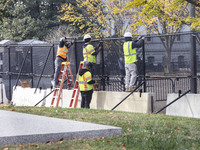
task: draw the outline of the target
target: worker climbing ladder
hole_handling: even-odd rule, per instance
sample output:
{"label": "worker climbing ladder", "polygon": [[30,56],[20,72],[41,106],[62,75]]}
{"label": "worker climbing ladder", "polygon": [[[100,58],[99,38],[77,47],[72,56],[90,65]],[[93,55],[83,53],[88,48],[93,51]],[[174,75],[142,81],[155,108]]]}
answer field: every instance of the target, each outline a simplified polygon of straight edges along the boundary
{"label": "worker climbing ladder", "polygon": [[[59,103],[62,98],[62,92],[63,86],[65,81],[67,81],[68,85],[68,89],[70,89],[70,85],[71,87],[68,71],[70,74],[72,83],[74,83],[73,77],[70,65],[70,62],[62,62],[60,72],[58,78],[58,84],[59,84],[61,85],[57,88],[55,87],[52,100],[51,103],[51,107],[55,106],[54,105],[54,101],[56,100],[56,107],[60,106],[59,105]],[[64,79],[67,78],[67,80]]]}
{"label": "worker climbing ladder", "polygon": [[85,62],[81,61],[79,67],[78,74],[77,72],[76,80],[74,85],[74,89],[72,95],[71,101],[70,102],[70,106],[68,107],[72,107],[76,108],[77,107],[79,92],[80,94],[80,89],[78,85],[79,73],[80,69],[83,67],[83,63]]}

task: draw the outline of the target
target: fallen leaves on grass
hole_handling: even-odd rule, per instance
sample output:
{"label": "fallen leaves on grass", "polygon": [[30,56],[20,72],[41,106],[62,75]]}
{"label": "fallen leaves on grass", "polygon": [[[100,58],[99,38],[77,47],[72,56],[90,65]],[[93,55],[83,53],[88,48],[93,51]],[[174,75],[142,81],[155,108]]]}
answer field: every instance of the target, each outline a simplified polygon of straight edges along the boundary
{"label": "fallen leaves on grass", "polygon": [[110,141],[107,141],[108,144],[114,144]]}

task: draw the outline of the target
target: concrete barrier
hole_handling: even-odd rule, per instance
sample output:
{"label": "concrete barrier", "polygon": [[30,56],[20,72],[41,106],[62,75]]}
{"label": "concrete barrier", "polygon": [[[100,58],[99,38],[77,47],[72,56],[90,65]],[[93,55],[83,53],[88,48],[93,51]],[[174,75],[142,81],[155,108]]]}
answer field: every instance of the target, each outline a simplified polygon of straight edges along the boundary
{"label": "concrete barrier", "polygon": [[0,85],[0,99],[1,99],[0,103],[8,103],[8,99],[7,99],[5,90],[5,86],[2,82]]}
{"label": "concrete barrier", "polygon": [[[151,93],[144,93],[140,94],[139,92],[136,92],[131,95],[122,103],[114,110],[123,111],[133,112],[144,113],[151,113],[153,108],[152,109],[153,94]],[[120,92],[100,91],[94,91],[92,99],[90,106],[90,108],[95,109],[99,109],[110,110],[116,105],[125,97],[130,93],[124,92]],[[35,89],[33,88],[25,88],[17,87],[15,91],[13,91],[13,103],[17,106],[33,106],[41,100],[44,96],[48,95],[51,91],[51,89],[47,89],[45,93],[38,93],[34,94]],[[65,108],[69,108],[70,103],[73,90],[71,90],[63,89],[61,99],[59,103],[59,107]],[[45,100],[37,106],[41,106],[50,107],[53,96],[53,91]],[[77,108],[80,108],[81,100],[81,94],[79,94]],[[55,108],[57,100],[55,101],[53,105]]]}
{"label": "concrete barrier", "polygon": [[[41,100],[41,99],[46,96],[46,90],[40,90],[38,89],[34,95],[35,89],[36,88],[22,88],[21,86],[17,86],[15,90],[13,88],[13,94],[12,99],[13,105],[18,106],[33,106],[39,101],[37,100]],[[38,106],[43,106],[45,105],[45,101],[41,102]]]}
{"label": "concrete barrier", "polygon": [[[151,113],[153,108],[152,107],[153,94],[151,93],[142,93],[141,96],[139,92],[136,92],[131,95],[117,107],[116,106],[115,110],[122,111],[134,112],[143,113]],[[126,97],[129,93],[125,92],[108,92],[100,91],[98,92],[94,92],[92,101],[90,107],[96,109],[101,109],[110,110],[119,103],[122,99]]]}
{"label": "concrete barrier", "polygon": [[[69,108],[70,103],[73,91],[74,90],[71,90],[63,89],[61,98],[59,103],[59,107],[65,108]],[[45,107],[49,107],[51,106],[51,102],[53,97],[53,92],[51,95],[46,98],[45,103]],[[77,106],[77,108],[80,108],[81,97],[80,94],[79,94]],[[47,94],[51,92],[51,89],[47,89]],[[57,101],[54,101],[53,107],[54,106],[55,108]],[[75,105],[71,106],[74,107],[74,106]]]}
{"label": "concrete barrier", "polygon": [[[191,117],[196,118],[200,118],[200,108],[199,110],[200,104],[200,94],[187,94],[166,108],[166,114],[169,115],[178,116]],[[167,104],[168,104],[174,100],[178,97],[178,94],[168,94],[167,99]]]}

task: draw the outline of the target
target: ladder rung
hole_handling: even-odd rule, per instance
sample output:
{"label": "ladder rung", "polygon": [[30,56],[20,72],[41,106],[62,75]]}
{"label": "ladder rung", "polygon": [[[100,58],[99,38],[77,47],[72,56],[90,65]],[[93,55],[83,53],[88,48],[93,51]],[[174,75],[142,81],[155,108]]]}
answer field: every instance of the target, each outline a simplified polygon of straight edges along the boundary
{"label": "ladder rung", "polygon": [[[57,80],[62,81],[62,79],[59,79]],[[69,81],[72,81],[72,79],[69,79]]]}
{"label": "ladder rung", "polygon": [[71,63],[69,62],[62,62],[62,65],[69,65]]}
{"label": "ladder rung", "polygon": [[53,88],[59,90],[60,89],[60,85],[59,87]]}
{"label": "ladder rung", "polygon": [[[54,96],[52,97],[56,99],[54,100],[57,100],[58,96]],[[60,96],[60,101],[62,98],[62,96]]]}

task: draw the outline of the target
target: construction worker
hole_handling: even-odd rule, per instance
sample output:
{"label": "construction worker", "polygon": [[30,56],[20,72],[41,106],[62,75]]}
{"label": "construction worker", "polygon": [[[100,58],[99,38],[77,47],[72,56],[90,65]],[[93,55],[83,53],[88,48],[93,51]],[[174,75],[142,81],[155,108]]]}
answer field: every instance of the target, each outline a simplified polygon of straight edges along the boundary
{"label": "construction worker", "polygon": [[79,75],[79,80],[78,78],[79,86],[80,90],[82,99],[81,104],[81,108],[90,108],[90,103],[92,98],[93,90],[93,84],[97,83],[96,82],[96,81],[92,79],[92,75],[90,71],[92,68],[93,64],[90,62],[85,62],[85,66],[81,69],[80,68]]}
{"label": "construction worker", "polygon": [[137,77],[136,70],[137,70],[136,63],[137,59],[136,52],[136,48],[139,48],[143,46],[144,38],[143,36],[139,41],[139,39],[132,42],[132,34],[129,32],[124,33],[125,41],[123,45],[124,56],[125,64],[125,70],[126,74],[125,79],[125,84],[126,92],[128,92],[132,91],[135,87],[136,77]]}
{"label": "construction worker", "polygon": [[97,47],[93,48],[95,47],[89,43],[91,43],[91,36],[88,34],[86,34],[83,39],[85,43],[83,46],[83,54],[84,62],[91,62],[92,64],[91,73],[93,77],[94,73],[94,66],[96,63],[96,57],[98,53],[99,53],[102,48],[102,44],[104,43],[100,42],[100,43]]}
{"label": "construction worker", "polygon": [[57,51],[57,53],[55,61],[55,69],[54,78],[51,82],[54,89],[55,88],[59,87],[58,82],[58,77],[60,70],[62,62],[64,62],[68,60],[68,49],[73,45],[74,41],[73,39],[71,42],[68,42],[66,37],[62,37],[60,40]]}

